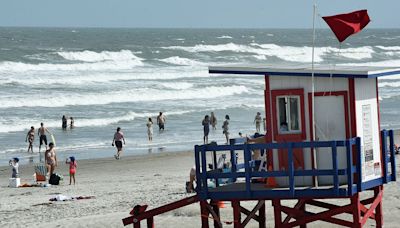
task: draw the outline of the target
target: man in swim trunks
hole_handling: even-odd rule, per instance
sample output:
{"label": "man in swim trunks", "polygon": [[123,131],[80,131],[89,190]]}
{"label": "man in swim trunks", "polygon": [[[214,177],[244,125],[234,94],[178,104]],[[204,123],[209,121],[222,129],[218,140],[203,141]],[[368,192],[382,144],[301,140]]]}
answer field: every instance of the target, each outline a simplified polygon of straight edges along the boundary
{"label": "man in swim trunks", "polygon": [[41,127],[38,129],[39,141],[40,139],[39,146],[39,151],[40,153],[41,145],[44,144],[45,144],[46,148],[47,151],[47,139],[46,132],[50,134],[52,133],[46,128],[46,126],[45,128],[43,123],[41,123]]}
{"label": "man in swim trunks", "polygon": [[158,117],[157,118],[157,123],[159,127],[159,131],[162,131],[160,130],[164,131],[164,126],[165,128],[164,124],[165,126],[166,119],[162,112],[160,112]]}

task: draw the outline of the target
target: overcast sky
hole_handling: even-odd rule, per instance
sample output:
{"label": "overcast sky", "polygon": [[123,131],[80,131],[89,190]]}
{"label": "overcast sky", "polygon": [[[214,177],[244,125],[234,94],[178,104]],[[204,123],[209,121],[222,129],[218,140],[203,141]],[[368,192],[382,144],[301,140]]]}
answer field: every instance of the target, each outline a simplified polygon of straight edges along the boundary
{"label": "overcast sky", "polygon": [[[312,16],[313,0],[307,0],[182,0],[57,0],[2,0],[0,7],[0,26],[34,26],[67,27],[119,27],[196,28],[312,28]],[[371,18],[370,28],[400,28],[400,0],[318,0],[317,5],[319,14],[323,16],[349,12],[361,9],[367,9]]]}

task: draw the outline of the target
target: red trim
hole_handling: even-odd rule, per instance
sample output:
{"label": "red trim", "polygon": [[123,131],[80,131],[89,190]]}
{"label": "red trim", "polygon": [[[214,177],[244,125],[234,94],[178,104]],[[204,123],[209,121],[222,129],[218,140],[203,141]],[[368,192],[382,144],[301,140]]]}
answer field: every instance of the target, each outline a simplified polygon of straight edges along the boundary
{"label": "red trim", "polygon": [[[273,113],[272,117],[273,117],[272,123],[274,132],[274,140],[279,141],[298,141],[305,140],[306,138],[306,130],[305,132],[306,127],[305,123],[304,98],[304,90],[302,89],[284,89],[280,90],[273,90],[271,91],[272,95],[272,109]],[[288,96],[291,95],[300,96],[300,103],[301,111],[300,109],[301,125],[301,133],[293,134],[279,134],[277,120],[277,116],[276,97],[278,96],[282,96],[284,95]]]}
{"label": "red trim", "polygon": [[[378,80],[376,77],[376,92],[377,108],[378,123],[378,127],[379,131],[378,133],[380,145],[380,151],[382,151],[382,139],[380,134],[381,130],[380,119],[380,108],[379,95],[378,84]],[[382,177],[384,172],[383,168],[383,165],[382,165],[384,161],[383,162],[383,158],[381,155],[380,159],[381,163],[381,175]],[[382,154],[381,152],[380,154]]]}
{"label": "red trim", "polygon": [[[274,139],[278,142],[299,142],[306,139],[306,132],[304,104],[304,89],[283,89],[281,90],[271,90],[272,100],[272,122]],[[277,107],[276,100],[277,96],[300,96],[300,104],[301,132],[294,134],[279,134],[278,128],[277,113]],[[304,156],[302,148],[297,148],[293,150],[293,156],[295,169],[299,168],[304,169]],[[288,170],[288,166],[287,149],[278,149],[279,170]]]}
{"label": "red trim", "polygon": [[266,136],[266,142],[268,143],[272,142],[272,122],[271,117],[272,119],[271,108],[271,99],[270,80],[269,82],[270,78],[268,75],[265,75],[265,89],[264,93],[265,101],[264,99],[265,105],[266,124],[267,125],[266,128],[267,131]]}
{"label": "red trim", "polygon": [[[345,125],[346,133],[346,138],[350,138],[349,116],[348,99],[348,92],[346,91],[334,91],[332,92],[316,92],[314,93],[314,97],[317,96],[343,96],[344,104]],[[310,135],[312,135],[314,130],[312,125],[313,125],[312,105],[312,93],[309,93],[308,95],[309,107],[309,119]]]}
{"label": "red trim", "polygon": [[351,133],[351,137],[355,137],[357,136],[356,117],[356,113],[355,94],[355,85],[354,78],[349,78],[349,93],[350,103],[350,107]]}
{"label": "red trim", "polygon": [[[272,122],[271,103],[271,98],[270,81],[270,77],[267,75],[265,75],[265,87],[264,96],[266,121],[266,128],[267,132],[265,137],[266,143],[270,143],[273,141],[272,137],[273,133],[272,128]],[[273,158],[273,151],[269,149],[267,156],[268,157],[267,162],[268,167],[272,167],[272,169],[274,169]]]}
{"label": "red trim", "polygon": [[[350,110],[351,130],[351,137],[357,137],[357,132],[356,117],[355,90],[355,83],[354,78],[349,78],[348,81],[349,86]],[[357,157],[355,146],[353,146],[353,164],[356,164],[358,155]],[[355,179],[357,178],[357,174],[355,174]]]}

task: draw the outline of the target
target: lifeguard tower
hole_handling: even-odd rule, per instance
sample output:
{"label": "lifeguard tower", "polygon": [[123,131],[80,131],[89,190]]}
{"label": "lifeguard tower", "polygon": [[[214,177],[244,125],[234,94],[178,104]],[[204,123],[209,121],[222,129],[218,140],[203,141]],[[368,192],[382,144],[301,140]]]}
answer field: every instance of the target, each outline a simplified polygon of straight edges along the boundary
{"label": "lifeguard tower", "polygon": [[[274,210],[275,227],[305,227],[309,222],[322,221],[347,227],[361,227],[370,219],[375,220],[377,227],[382,227],[383,220],[382,209],[383,184],[396,180],[393,130],[380,130],[379,109],[378,77],[400,74],[400,68],[390,68],[337,66],[333,69],[328,66],[317,66],[313,69],[303,66],[278,67],[228,66],[209,67],[210,74],[246,75],[250,77],[263,77],[265,81],[264,97],[267,131],[262,143],[249,144],[233,138],[230,145],[205,145],[195,146],[195,157],[197,184],[196,195],[164,206],[147,211],[138,207],[132,212],[132,216],[123,220],[125,225],[134,223],[134,227],[140,227],[140,221],[146,219],[148,227],[152,227],[155,215],[200,201],[202,227],[209,227],[209,217],[213,219],[215,227],[223,227],[216,201],[230,201],[233,209],[233,227],[245,227],[251,219],[257,220],[259,227],[266,227],[265,202],[271,199]],[[229,154],[231,163],[230,172],[216,172],[207,166],[213,153],[222,153]],[[256,206],[250,211],[241,205],[241,201],[257,201]],[[252,155],[257,149],[264,159],[257,164]],[[344,205],[328,202],[324,199],[341,199],[349,203]],[[282,202],[289,199],[298,201],[294,206],[284,206]],[[309,205],[320,208],[318,212],[309,210]],[[229,183],[221,184],[221,179],[229,179]],[[210,184],[210,180],[214,180],[215,186]],[[241,214],[247,215],[243,220]],[[362,192],[373,192],[367,195]]]}

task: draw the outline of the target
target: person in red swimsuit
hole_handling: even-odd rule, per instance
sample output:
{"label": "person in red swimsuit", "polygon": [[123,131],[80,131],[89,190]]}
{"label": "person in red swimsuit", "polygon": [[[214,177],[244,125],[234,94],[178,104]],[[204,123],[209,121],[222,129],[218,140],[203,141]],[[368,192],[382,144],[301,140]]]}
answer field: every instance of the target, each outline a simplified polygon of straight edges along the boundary
{"label": "person in red swimsuit", "polygon": [[72,156],[68,159],[68,157],[66,160],[66,164],[69,164],[70,168],[69,167],[70,181],[70,186],[71,184],[73,179],[73,181],[75,186],[75,176],[77,165],[77,163],[74,156]]}

